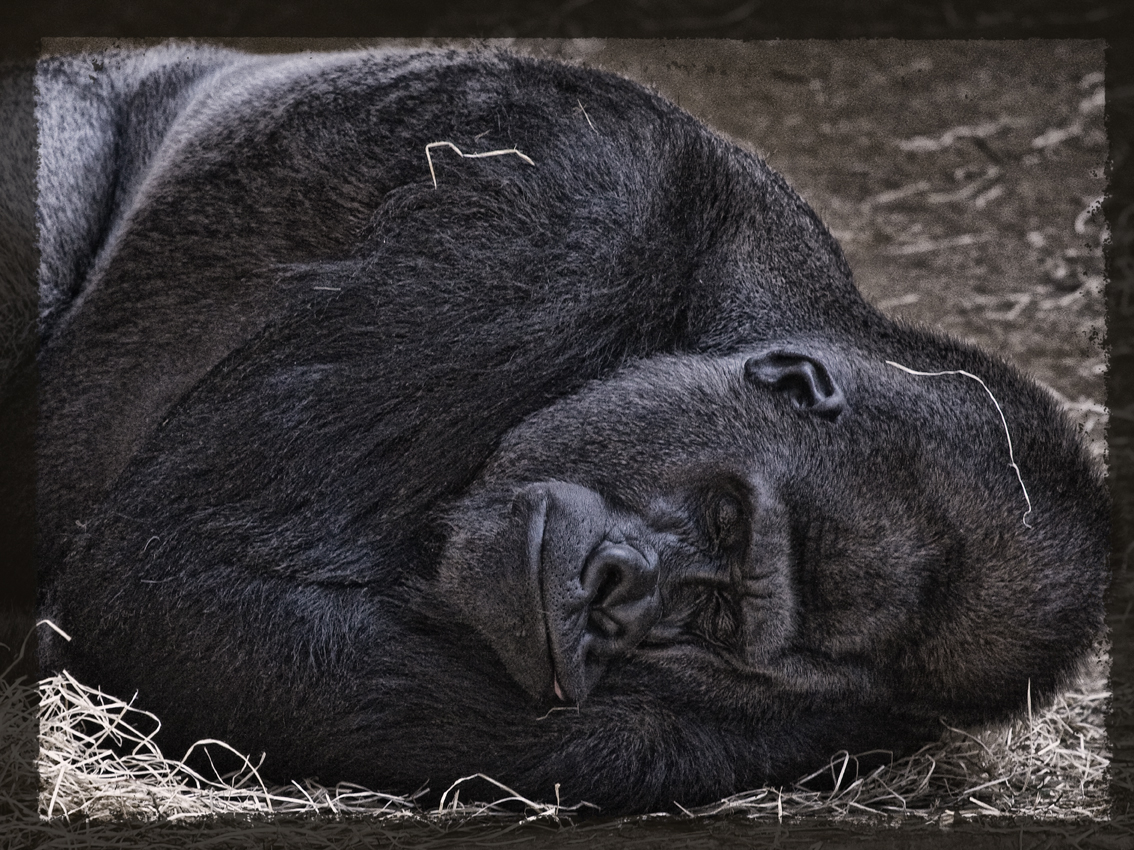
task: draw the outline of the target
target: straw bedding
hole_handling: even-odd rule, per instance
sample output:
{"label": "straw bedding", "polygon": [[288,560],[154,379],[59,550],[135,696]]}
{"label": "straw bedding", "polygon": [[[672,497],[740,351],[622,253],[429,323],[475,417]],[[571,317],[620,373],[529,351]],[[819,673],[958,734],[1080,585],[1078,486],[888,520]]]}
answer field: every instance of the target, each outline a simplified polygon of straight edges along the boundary
{"label": "straw bedding", "polygon": [[[518,807],[530,818],[560,818],[574,810],[523,800],[502,787],[497,801],[467,801],[458,786],[449,790],[440,809],[423,810],[410,799],[345,784],[329,788],[307,780],[280,787],[265,784],[251,759],[234,775],[200,775],[181,764],[177,754],[163,754],[153,740],[159,719],[130,705],[130,701],[90,688],[64,672],[38,683],[38,710],[30,684],[4,682],[0,699],[5,765],[11,770],[30,753],[19,748],[20,733],[39,717],[39,815],[48,821],[73,823],[80,819],[141,821],[210,818],[220,815],[312,815],[324,818],[364,815],[369,818],[450,820],[495,814],[515,818]],[[943,728],[942,738],[907,757],[858,777],[853,754],[839,753],[818,773],[830,773],[833,791],[810,791],[802,787],[754,789],[686,813],[702,816],[731,812],[769,820],[818,816],[872,821],[906,819],[943,823],[999,815],[1045,819],[1102,819],[1108,814],[1107,780],[1108,750],[1104,719],[1110,695],[1107,686],[1108,654],[1100,644],[1081,680],[1046,707],[1004,725],[966,730]],[[206,749],[227,747],[220,741],[198,743]]]}

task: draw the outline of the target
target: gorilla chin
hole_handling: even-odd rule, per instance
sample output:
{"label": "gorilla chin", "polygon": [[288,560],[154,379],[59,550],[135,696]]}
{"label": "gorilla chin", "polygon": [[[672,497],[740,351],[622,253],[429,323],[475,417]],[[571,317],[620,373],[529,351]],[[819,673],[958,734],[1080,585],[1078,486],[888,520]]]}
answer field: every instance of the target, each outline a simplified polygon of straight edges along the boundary
{"label": "gorilla chin", "polygon": [[[37,68],[41,253],[37,518],[41,610],[75,640],[42,639],[40,665],[136,700],[163,720],[158,742],[170,753],[208,737],[265,757],[261,774],[285,781],[308,775],[408,794],[428,783],[435,798],[457,778],[483,772],[532,799],[588,801],[613,814],[701,804],[766,782],[794,782],[842,750],[904,752],[952,725],[995,721],[1053,693],[1075,673],[1101,629],[1109,509],[1101,475],[1051,396],[1011,366],[966,344],[888,320],[860,297],[840,248],[808,206],[768,166],[637,84],[601,72],[501,53],[387,50],[277,57],[170,44],[149,50],[44,58]],[[441,139],[465,152],[521,150],[481,159],[452,155]]]}

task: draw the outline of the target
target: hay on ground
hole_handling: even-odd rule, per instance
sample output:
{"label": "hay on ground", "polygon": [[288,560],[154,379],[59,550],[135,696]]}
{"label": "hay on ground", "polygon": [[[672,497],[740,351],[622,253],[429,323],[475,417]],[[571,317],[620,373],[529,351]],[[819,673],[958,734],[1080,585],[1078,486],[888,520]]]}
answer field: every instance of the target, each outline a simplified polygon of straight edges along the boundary
{"label": "hay on ground", "polygon": [[[1006,724],[980,729],[944,729],[943,738],[910,755],[858,777],[854,755],[839,753],[820,773],[829,773],[835,784],[832,791],[812,791],[801,787],[755,789],[688,812],[695,817],[729,812],[767,819],[821,817],[878,820],[913,819],[943,823],[999,815],[1054,820],[1105,818],[1108,811],[1107,778],[1108,755],[1104,719],[1108,698],[1105,655],[1100,652],[1087,675],[1048,707]],[[285,786],[267,786],[249,758],[235,774],[206,776],[163,753],[153,741],[159,719],[124,700],[100,692],[65,673],[44,679],[39,685],[40,755],[40,815],[55,822],[81,819],[174,820],[232,815],[313,815],[321,817],[367,816],[385,819],[459,819],[496,814],[516,819],[516,802],[526,807],[528,819],[558,819],[576,810],[526,800],[502,786],[499,801],[462,801],[459,784],[448,790],[441,808],[427,810],[408,799],[343,783],[330,788],[308,780]],[[11,686],[5,695],[5,713],[13,710]],[[201,742],[204,748],[227,747],[219,742]]]}

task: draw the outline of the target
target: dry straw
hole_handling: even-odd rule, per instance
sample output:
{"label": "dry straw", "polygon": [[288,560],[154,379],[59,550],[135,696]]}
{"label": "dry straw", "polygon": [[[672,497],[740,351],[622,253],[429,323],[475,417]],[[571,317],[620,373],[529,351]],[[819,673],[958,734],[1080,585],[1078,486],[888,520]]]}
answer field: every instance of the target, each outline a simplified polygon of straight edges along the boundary
{"label": "dry straw", "polygon": [[1027,518],[1032,512],[1032,505],[1021,475],[1019,467],[1015,461],[1011,437],[1002,408],[992,392],[981,378],[964,370],[951,370],[931,372],[918,371],[893,361],[887,360],[886,364],[915,376],[930,377],[957,375],[974,380],[980,384],[988,395],[999,414],[1007,440],[1008,448],[1009,465],[1015,472],[1028,507],[1022,518],[1023,525],[1029,528],[1033,527],[1028,523]]}
{"label": "dry straw", "polygon": [[435,190],[438,186],[432,160],[431,149],[438,147],[448,147],[464,158],[481,158],[505,155],[515,155],[528,164],[534,166],[534,161],[529,157],[515,148],[502,149],[485,152],[465,154],[453,143],[449,141],[437,141],[426,144],[425,150],[432,180]]}
{"label": "dry straw", "polygon": [[[492,802],[460,799],[467,776],[445,791],[440,807],[428,810],[408,799],[343,783],[329,788],[309,780],[278,787],[265,783],[254,760],[245,758],[239,772],[207,776],[162,753],[152,738],[159,725],[157,717],[63,674],[44,679],[39,686],[40,756],[40,813],[49,823],[74,823],[80,819],[138,821],[213,818],[219,815],[313,815],[325,818],[360,816],[386,821],[448,822],[486,817],[554,821],[573,815],[577,809],[529,800],[487,777],[475,777],[497,786],[500,792]],[[856,757],[842,752],[812,777],[829,772],[834,790],[813,792],[802,786],[754,789],[686,813],[698,817],[738,811],[753,818],[777,820],[816,816],[869,821],[909,819],[945,823],[999,814],[1061,820],[1105,817],[1108,810],[1106,776],[1108,757],[1104,720],[1107,698],[1105,653],[1100,650],[1087,676],[1047,707],[1005,725],[967,730],[944,728],[942,738],[911,755],[858,776]],[[3,695],[2,712],[34,711],[26,684],[21,692],[9,685]],[[230,747],[214,740],[196,744],[207,751]]]}

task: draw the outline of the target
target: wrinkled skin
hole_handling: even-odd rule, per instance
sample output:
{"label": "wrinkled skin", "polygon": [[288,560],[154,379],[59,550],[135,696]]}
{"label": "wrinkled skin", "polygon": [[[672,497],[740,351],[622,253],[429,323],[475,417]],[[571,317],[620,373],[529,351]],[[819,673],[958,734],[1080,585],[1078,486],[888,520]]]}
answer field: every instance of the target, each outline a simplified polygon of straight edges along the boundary
{"label": "wrinkled skin", "polygon": [[[167,752],[208,736],[265,756],[265,775],[355,781],[390,791],[444,790],[455,778],[482,771],[527,795],[629,812],[704,802],[759,783],[795,780],[839,750],[899,752],[937,734],[940,724],[992,721],[1050,694],[1074,672],[1101,626],[1107,506],[1100,476],[1050,397],[1011,367],[966,345],[888,321],[860,299],[838,246],[804,203],[766,166],[636,85],[593,72],[499,54],[384,52],[289,58],[170,48],[108,57],[45,60],[39,65],[41,322],[38,516],[41,610],[74,637],[43,640],[41,660],[160,714]],[[983,387],[963,375],[913,376],[885,361],[924,371],[963,370],[981,377],[1002,407],[1026,493],[1011,466],[1001,417]],[[441,139],[469,152],[514,147],[526,154],[467,160],[434,148],[435,189],[423,147]]]}

